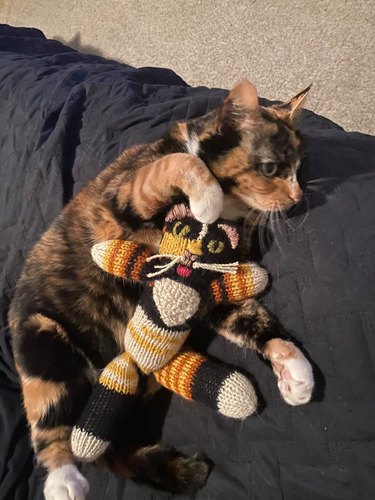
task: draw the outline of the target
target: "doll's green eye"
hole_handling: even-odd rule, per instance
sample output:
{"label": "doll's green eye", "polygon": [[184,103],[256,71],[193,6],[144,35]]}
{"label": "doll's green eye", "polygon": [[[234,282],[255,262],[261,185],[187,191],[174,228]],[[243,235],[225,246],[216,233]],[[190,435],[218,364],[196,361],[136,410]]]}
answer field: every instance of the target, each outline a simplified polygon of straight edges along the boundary
{"label": "doll's green eye", "polygon": [[222,252],[224,248],[224,242],[216,240],[210,240],[210,241],[207,246],[208,249],[210,253],[214,253],[217,254]]}
{"label": "doll's green eye", "polygon": [[190,227],[187,225],[186,225],[181,228],[182,224],[181,221],[179,221],[175,223],[175,224],[172,231],[173,235],[176,236],[182,237],[187,235],[190,231]]}

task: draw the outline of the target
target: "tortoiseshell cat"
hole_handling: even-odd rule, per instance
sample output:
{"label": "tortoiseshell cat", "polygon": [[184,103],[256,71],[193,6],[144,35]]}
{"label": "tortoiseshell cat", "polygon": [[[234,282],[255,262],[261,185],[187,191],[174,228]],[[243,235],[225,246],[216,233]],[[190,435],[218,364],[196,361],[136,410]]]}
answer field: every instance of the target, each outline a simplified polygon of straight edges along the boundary
{"label": "tortoiseshell cat", "polygon": [[[228,94],[221,108],[199,119],[175,124],[163,138],[152,144],[133,147],[125,151],[70,202],[34,247],[27,259],[11,305],[9,319],[12,332],[15,361],[21,380],[25,410],[31,429],[31,436],[37,459],[48,471],[44,492],[47,500],[82,500],[88,489],[88,483],[75,466],[69,443],[71,429],[82,409],[100,369],[124,349],[122,343],[128,320],[133,314],[140,292],[138,286],[115,280],[101,271],[90,258],[90,250],[93,244],[110,239],[130,239],[153,246],[159,241],[162,222],[168,208],[181,194],[188,198],[192,212],[200,222],[213,222],[222,211],[226,218],[235,218],[252,208],[262,211],[286,209],[301,199],[301,190],[295,176],[300,165],[301,139],[293,126],[295,114],[307,93],[308,88],[287,103],[266,108],[259,105],[255,86],[244,80]],[[255,349],[272,363],[283,398],[290,404],[300,404],[310,399],[313,386],[311,367],[300,351],[285,337],[276,321],[256,301],[250,300],[227,313],[215,315],[215,328],[229,340],[245,347]],[[193,491],[199,489],[207,477],[209,466],[199,459],[186,457],[162,445],[137,449],[127,455],[125,467],[129,475],[151,479],[166,488],[176,491]]]}

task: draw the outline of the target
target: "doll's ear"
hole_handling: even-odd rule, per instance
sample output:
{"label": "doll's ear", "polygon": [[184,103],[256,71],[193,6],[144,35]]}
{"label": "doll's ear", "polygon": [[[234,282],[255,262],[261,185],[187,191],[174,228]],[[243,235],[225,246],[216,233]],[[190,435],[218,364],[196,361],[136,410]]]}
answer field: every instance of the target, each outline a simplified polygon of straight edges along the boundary
{"label": "doll's ear", "polygon": [[238,247],[239,241],[239,234],[236,228],[233,226],[226,224],[218,224],[218,227],[223,230],[226,234],[230,242],[231,246],[232,249],[236,249]]}
{"label": "doll's ear", "polygon": [[181,219],[185,217],[190,217],[194,218],[194,217],[191,211],[188,206],[182,203],[183,204],[178,204],[173,206],[167,214],[165,220],[167,222],[172,222],[170,221]]}

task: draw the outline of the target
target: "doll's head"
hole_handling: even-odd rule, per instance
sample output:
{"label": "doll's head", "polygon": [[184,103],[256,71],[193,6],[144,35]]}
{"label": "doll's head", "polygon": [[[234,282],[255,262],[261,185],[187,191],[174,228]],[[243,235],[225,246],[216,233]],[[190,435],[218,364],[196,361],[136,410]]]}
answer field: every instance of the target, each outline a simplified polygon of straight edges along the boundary
{"label": "doll's head", "polygon": [[[165,255],[168,260],[164,270],[171,274],[171,268],[181,278],[188,281],[198,274],[202,280],[202,274],[221,272],[235,272],[240,257],[239,242],[239,228],[234,224],[227,221],[219,221],[209,224],[204,224],[195,219],[189,208],[184,203],[174,206],[168,213],[166,217],[159,249],[159,257]],[[164,274],[163,267],[157,274]],[[173,261],[175,265],[171,267]]]}

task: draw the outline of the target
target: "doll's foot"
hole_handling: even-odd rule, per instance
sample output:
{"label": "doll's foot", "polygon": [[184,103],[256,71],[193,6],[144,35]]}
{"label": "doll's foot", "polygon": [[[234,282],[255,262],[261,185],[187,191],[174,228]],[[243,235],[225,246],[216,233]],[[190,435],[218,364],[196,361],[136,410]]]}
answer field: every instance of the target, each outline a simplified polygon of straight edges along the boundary
{"label": "doll's foot", "polygon": [[221,386],[218,392],[217,405],[219,413],[225,416],[236,419],[245,419],[254,413],[257,408],[257,397],[254,388],[249,379],[242,374],[236,371],[232,371],[222,382]]}
{"label": "doll's foot", "polygon": [[74,455],[78,460],[86,462],[91,462],[102,456],[109,446],[110,442],[99,438],[95,436],[91,433],[77,426],[76,425],[73,429],[71,436],[71,443],[72,451]]}
{"label": "doll's foot", "polygon": [[277,377],[277,385],[284,400],[289,404],[295,406],[307,403],[311,398],[314,386],[313,374],[311,365],[302,353],[293,343],[280,339],[273,339],[266,344],[265,354],[272,364],[273,370]]}

